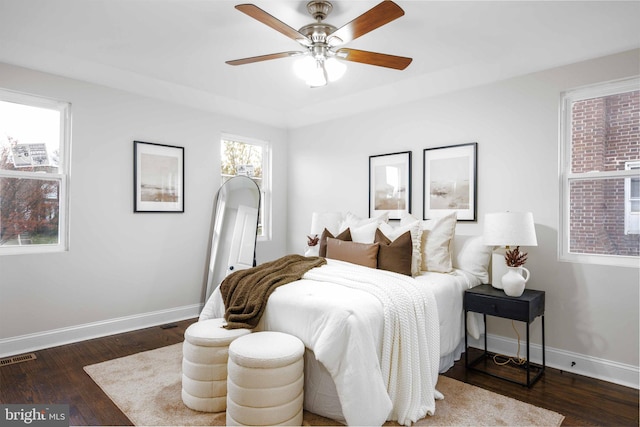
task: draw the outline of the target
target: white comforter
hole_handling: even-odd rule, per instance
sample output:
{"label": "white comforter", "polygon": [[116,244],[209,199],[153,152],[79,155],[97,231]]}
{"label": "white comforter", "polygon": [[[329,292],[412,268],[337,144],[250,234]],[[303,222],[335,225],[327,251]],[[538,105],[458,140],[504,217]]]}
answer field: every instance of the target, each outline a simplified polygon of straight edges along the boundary
{"label": "white comforter", "polygon": [[[407,425],[435,412],[435,399],[441,396],[435,389],[437,379],[440,343],[437,306],[430,288],[406,276],[328,259],[327,265],[310,270],[301,280],[280,287],[272,294],[262,319],[257,329],[282,331],[299,337],[331,374],[336,387],[346,422],[350,425],[380,425],[389,419]],[[202,312],[200,320],[223,316],[224,307],[217,288]],[[284,309],[289,315],[279,315]]]}

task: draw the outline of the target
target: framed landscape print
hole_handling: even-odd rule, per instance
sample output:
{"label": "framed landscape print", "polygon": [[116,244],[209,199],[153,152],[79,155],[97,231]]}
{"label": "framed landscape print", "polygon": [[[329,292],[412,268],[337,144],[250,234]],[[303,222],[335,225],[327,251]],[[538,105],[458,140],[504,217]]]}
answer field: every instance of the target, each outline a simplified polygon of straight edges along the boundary
{"label": "framed landscape print", "polygon": [[456,210],[458,221],[476,221],[477,205],[476,197],[477,191],[477,142],[457,145],[424,149],[424,195],[423,220],[440,217]]}
{"label": "framed landscape print", "polygon": [[399,220],[403,213],[411,213],[411,151],[388,154],[369,156],[369,217],[375,217],[388,212],[390,219]]}
{"label": "framed landscape print", "polygon": [[184,212],[184,147],[179,147],[138,141],[134,141],[134,212],[175,212],[180,213]]}

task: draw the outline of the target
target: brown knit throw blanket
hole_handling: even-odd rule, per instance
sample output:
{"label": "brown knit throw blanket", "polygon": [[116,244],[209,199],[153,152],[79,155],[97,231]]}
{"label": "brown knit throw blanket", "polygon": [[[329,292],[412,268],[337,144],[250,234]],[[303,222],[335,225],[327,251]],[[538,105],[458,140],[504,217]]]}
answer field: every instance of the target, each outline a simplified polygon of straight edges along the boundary
{"label": "brown knit throw blanket", "polygon": [[263,313],[270,295],[277,287],[299,279],[310,269],[326,264],[326,259],[319,257],[309,257],[293,254],[278,259],[252,268],[236,271],[225,278],[219,286],[225,307],[225,319],[227,323],[226,329],[246,328],[251,329],[257,325]]}

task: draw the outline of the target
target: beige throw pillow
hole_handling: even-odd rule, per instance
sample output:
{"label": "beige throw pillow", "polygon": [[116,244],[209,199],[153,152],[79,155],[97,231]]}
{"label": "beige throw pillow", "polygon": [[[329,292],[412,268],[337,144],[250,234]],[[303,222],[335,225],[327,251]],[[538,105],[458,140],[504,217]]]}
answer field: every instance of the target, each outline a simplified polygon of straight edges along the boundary
{"label": "beige throw pillow", "polygon": [[450,245],[455,232],[457,220],[457,213],[454,212],[440,218],[423,223],[423,231],[421,243],[422,253],[422,260],[421,269],[424,271],[447,273],[452,271],[452,259]]}

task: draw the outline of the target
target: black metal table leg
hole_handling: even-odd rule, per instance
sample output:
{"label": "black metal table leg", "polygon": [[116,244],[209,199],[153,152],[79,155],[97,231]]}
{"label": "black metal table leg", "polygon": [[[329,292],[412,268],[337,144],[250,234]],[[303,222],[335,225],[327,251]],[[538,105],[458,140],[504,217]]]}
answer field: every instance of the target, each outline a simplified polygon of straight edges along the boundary
{"label": "black metal table leg", "polygon": [[530,325],[527,321],[526,326],[526,379],[526,383],[528,387],[531,385],[530,376],[530,340],[529,333],[530,329]]}

